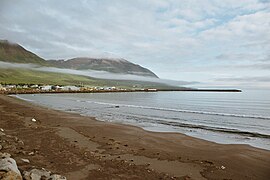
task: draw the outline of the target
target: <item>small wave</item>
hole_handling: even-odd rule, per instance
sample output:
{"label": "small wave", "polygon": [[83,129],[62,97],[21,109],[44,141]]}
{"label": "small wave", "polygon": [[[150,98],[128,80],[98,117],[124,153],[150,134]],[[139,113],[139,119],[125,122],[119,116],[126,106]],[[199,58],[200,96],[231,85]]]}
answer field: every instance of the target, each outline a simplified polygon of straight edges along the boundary
{"label": "small wave", "polygon": [[33,102],[35,100],[32,100],[20,97],[19,95],[8,95],[12,97],[13,97],[26,101]]}
{"label": "small wave", "polygon": [[103,102],[87,101],[89,103],[93,103],[103,105],[117,106],[122,107],[129,107],[133,108],[150,109],[155,110],[166,111],[188,113],[197,114],[212,115],[223,116],[230,117],[247,118],[252,118],[259,119],[270,120],[270,117],[259,116],[247,115],[236,114],[222,113],[213,112],[199,111],[195,111],[179,109],[164,108],[156,107],[143,106],[133,105],[121,104],[107,103]]}
{"label": "small wave", "polygon": [[[122,119],[122,122],[128,122],[130,123],[132,121],[137,123],[134,124],[139,124],[143,125],[147,124],[158,125],[162,125],[170,127],[174,127],[190,129],[199,129],[213,132],[222,133],[226,133],[244,136],[246,137],[250,137],[263,138],[270,139],[270,134],[265,134],[256,132],[252,132],[243,130],[236,129],[224,127],[212,126],[199,124],[195,124],[171,121],[168,121],[168,119],[164,119],[156,117],[151,117],[136,115],[125,115],[124,118],[125,120]],[[117,119],[119,120],[119,116]],[[107,118],[102,117],[105,119]]]}
{"label": "small wave", "polygon": [[211,131],[216,132],[226,133],[242,135],[243,136],[254,137],[261,138],[265,138],[270,139],[270,135],[268,134],[264,134],[255,132],[243,131],[236,129],[232,129],[220,127],[214,127],[202,125],[191,124],[175,122],[170,122],[159,120],[154,122],[160,124],[169,126],[180,127],[194,129],[199,129]]}

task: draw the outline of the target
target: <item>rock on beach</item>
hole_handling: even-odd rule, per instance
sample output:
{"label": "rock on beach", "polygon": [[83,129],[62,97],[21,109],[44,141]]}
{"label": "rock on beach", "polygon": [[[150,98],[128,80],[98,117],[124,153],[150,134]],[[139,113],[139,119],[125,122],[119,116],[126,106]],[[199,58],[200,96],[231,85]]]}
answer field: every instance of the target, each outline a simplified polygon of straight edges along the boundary
{"label": "rock on beach", "polygon": [[7,180],[22,180],[22,177],[20,172],[17,166],[16,162],[12,157],[11,159],[11,155],[7,153],[0,153],[0,179]]}

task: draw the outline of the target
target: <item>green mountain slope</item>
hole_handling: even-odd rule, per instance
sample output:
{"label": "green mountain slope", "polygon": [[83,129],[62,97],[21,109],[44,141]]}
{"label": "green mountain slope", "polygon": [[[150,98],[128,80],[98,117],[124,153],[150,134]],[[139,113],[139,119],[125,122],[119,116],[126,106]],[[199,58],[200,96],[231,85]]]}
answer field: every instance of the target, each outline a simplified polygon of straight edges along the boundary
{"label": "green mountain slope", "polygon": [[82,85],[80,84],[91,86],[113,86],[125,88],[130,88],[136,86],[136,88],[162,88],[164,89],[169,88],[173,88],[165,84],[150,82],[137,81],[119,80],[112,80],[92,78],[91,77],[76,75],[60,73],[46,72],[37,71],[25,69],[0,69],[0,83],[13,84],[17,84],[21,83],[26,84],[39,84],[62,85]]}
{"label": "green mountain slope", "polygon": [[144,76],[152,77],[157,78],[157,76],[151,71],[139,65],[130,62],[124,59],[109,59],[87,58],[76,58],[64,61],[65,60],[51,60],[47,61],[43,59],[35,54],[27,50],[21,46],[17,44],[11,43],[6,40],[0,40],[0,61],[12,63],[27,63],[36,64],[44,66],[50,66],[54,67],[71,69],[82,70],[90,70],[105,71],[114,73],[129,74]]}
{"label": "green mountain slope", "polygon": [[24,69],[1,69],[0,78],[0,82],[10,84],[8,83],[15,84],[21,83],[32,84],[59,84],[63,85],[74,84],[80,84],[80,82],[88,82],[90,85],[92,80],[89,78],[81,76],[76,76],[68,74],[64,74],[47,72],[36,71]]}
{"label": "green mountain slope", "polygon": [[33,53],[29,51],[28,51],[21,46],[17,44],[13,44],[5,40],[0,40],[0,61],[2,61],[12,63],[29,63],[41,65],[46,65],[47,67],[48,63],[46,61]]}
{"label": "green mountain slope", "polygon": [[[92,69],[95,70],[101,70],[110,72],[119,73],[133,74],[145,76],[157,77],[154,73],[145,68],[122,59],[115,60],[105,59],[81,58],[76,58],[71,60],[65,61],[47,61],[43,59],[31,52],[26,50],[21,46],[17,44],[13,44],[5,40],[0,40],[0,61],[11,63],[33,64],[37,64],[41,66],[47,66],[62,68],[66,68],[82,70]],[[166,84],[149,82],[125,80],[117,80],[99,79],[86,76],[77,75],[60,73],[54,72],[50,72],[38,71],[34,69],[21,68],[17,68],[13,67],[0,67],[0,83],[17,84],[21,83],[30,84],[40,84],[63,85],[79,85],[81,84],[93,86],[112,86],[128,88],[134,87],[139,88],[172,88]]]}
{"label": "green mountain slope", "polygon": [[115,73],[128,74],[158,78],[153,72],[139,65],[130,62],[124,59],[120,59],[90,58],[74,58],[65,61],[63,60],[52,60],[48,61],[50,64],[56,67],[63,68],[81,70],[88,70],[88,69],[100,71],[105,71]]}

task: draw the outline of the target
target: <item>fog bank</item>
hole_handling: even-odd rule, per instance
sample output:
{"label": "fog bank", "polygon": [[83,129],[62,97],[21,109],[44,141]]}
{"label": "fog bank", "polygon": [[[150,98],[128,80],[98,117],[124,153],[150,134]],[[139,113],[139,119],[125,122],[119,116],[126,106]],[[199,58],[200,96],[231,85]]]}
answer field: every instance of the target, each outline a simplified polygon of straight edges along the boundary
{"label": "fog bank", "polygon": [[67,74],[79,75],[96,78],[102,79],[121,80],[126,80],[143,81],[148,82],[163,83],[169,85],[176,86],[180,86],[193,84],[197,84],[198,82],[177,81],[172,80],[160,79],[149,77],[135,75],[129,74],[111,73],[106,71],[86,70],[62,69],[64,68],[47,67],[41,66],[34,64],[27,64],[0,62],[0,69],[25,69],[37,71],[48,72],[60,73]]}

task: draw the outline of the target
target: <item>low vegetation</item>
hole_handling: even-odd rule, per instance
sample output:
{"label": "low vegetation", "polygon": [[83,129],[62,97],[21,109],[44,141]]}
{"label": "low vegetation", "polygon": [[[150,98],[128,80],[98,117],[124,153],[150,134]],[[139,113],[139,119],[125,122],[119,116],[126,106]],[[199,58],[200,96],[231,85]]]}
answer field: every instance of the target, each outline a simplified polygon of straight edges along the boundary
{"label": "low vegetation", "polygon": [[172,87],[165,84],[150,82],[137,81],[119,80],[110,80],[93,78],[85,76],[68,74],[60,73],[49,72],[45,72],[23,69],[0,69],[1,73],[0,74],[0,83],[4,84],[41,84],[64,85],[73,85],[96,86],[113,86],[125,88],[170,88]]}

